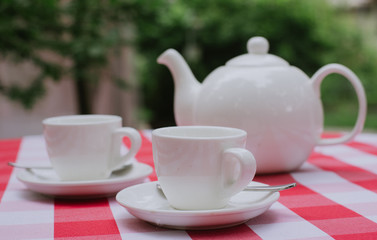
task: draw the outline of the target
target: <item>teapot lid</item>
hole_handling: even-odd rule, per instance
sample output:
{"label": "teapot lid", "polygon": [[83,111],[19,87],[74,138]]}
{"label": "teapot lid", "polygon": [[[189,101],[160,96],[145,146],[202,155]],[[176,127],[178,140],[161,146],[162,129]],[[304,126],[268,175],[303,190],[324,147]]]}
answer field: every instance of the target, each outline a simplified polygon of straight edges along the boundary
{"label": "teapot lid", "polygon": [[277,56],[272,54],[268,54],[269,47],[269,43],[266,38],[262,37],[253,37],[247,41],[247,45],[248,53],[233,58],[226,62],[226,66],[235,66],[239,67],[245,66],[260,67],[283,66],[289,66],[289,63],[283,59]]}

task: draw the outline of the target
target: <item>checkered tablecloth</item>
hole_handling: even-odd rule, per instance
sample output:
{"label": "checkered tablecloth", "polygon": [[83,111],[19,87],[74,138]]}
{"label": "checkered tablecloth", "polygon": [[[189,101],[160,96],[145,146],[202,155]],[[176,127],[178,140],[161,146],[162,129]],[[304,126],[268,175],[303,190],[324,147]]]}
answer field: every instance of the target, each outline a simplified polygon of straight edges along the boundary
{"label": "checkered tablecloth", "polygon": [[[364,133],[348,144],[324,147],[317,147],[306,163],[296,172],[276,175],[258,176],[254,180],[269,184],[282,184],[292,182],[298,182],[297,188],[281,192],[281,197],[267,212],[239,226],[219,230],[193,231],[173,230],[156,227],[135,218],[116,202],[114,197],[88,200],[66,200],[56,199],[31,192],[22,183],[17,180],[15,170],[6,165],[8,161],[27,163],[48,163],[43,136],[28,136],[21,139],[10,139],[0,140],[0,239],[169,239],[377,239],[377,134],[368,134]],[[143,139],[142,148],[135,158],[139,161],[153,166],[151,131],[141,131]],[[149,178],[150,182],[157,180],[154,172]]]}

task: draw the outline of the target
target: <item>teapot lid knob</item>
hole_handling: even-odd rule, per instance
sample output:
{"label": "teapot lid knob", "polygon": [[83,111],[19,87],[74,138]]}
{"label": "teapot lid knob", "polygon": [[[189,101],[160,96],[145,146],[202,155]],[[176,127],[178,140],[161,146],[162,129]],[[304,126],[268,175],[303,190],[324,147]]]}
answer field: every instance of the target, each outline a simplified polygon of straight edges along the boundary
{"label": "teapot lid knob", "polygon": [[233,58],[226,62],[226,66],[247,67],[264,67],[268,66],[270,67],[275,66],[279,66],[288,67],[289,63],[283,59],[275,55],[268,53],[269,49],[269,43],[267,39],[258,35],[257,37],[253,37],[248,40],[247,45],[248,53]]}
{"label": "teapot lid knob", "polygon": [[253,37],[248,40],[247,45],[248,52],[254,54],[267,54],[269,49],[269,43],[267,39],[263,37],[259,37]]}

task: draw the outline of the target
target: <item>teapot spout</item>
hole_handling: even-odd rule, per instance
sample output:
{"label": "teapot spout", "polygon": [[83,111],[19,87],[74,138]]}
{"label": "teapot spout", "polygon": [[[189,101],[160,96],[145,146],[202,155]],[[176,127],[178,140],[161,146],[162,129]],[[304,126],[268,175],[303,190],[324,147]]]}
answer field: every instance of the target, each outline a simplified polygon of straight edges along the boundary
{"label": "teapot spout", "polygon": [[174,112],[176,123],[178,126],[185,125],[195,125],[194,116],[194,112],[196,101],[200,88],[201,84],[197,80],[186,62],[180,54],[176,50],[172,49],[168,49],[159,56],[157,60],[158,63],[166,65],[172,74],[175,85],[174,100]]}

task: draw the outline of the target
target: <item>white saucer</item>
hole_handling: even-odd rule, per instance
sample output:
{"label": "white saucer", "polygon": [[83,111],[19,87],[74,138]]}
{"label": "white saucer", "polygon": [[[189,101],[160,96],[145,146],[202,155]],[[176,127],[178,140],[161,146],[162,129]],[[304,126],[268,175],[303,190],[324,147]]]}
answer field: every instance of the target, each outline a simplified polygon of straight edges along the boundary
{"label": "white saucer", "polygon": [[135,163],[125,168],[113,172],[110,178],[101,180],[75,181],[61,181],[52,169],[32,169],[34,170],[26,169],[22,170],[17,173],[17,178],[27,186],[31,190],[40,193],[50,195],[57,197],[72,198],[87,198],[109,196],[114,195],[118,192],[126,187],[144,182],[146,177],[148,177],[152,172],[152,167],[143,163],[135,162]]}
{"label": "white saucer", "polygon": [[[178,210],[171,207],[164,196],[156,187],[157,182],[150,182],[139,184],[122,190],[115,196],[118,203],[127,209],[129,213],[138,218],[145,221],[158,226],[177,229],[213,229],[234,226],[245,222],[265,212],[279,197],[280,193],[243,191],[231,198],[227,206],[221,209],[209,210]],[[256,182],[252,182],[248,185],[264,185],[264,184]]]}

